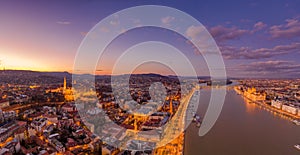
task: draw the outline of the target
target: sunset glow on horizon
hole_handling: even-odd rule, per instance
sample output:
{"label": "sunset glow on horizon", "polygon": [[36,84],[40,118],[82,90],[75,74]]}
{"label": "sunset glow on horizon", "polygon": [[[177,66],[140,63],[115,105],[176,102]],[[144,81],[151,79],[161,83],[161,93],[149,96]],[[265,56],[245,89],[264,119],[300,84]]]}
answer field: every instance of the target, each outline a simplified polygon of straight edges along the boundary
{"label": "sunset glow on horizon", "polygon": [[[126,8],[141,5],[150,4],[154,4],[172,7],[185,12],[189,14],[198,20],[203,24],[213,37],[221,50],[225,63],[228,75],[232,77],[267,77],[275,74],[281,77],[300,77],[299,62],[300,54],[300,25],[299,10],[300,2],[288,1],[275,3],[265,2],[244,2],[236,1],[234,5],[218,2],[195,2],[194,7],[190,7],[184,2],[173,3],[156,1],[152,3],[143,1],[127,3],[125,2],[102,2],[92,1],[84,2],[62,1],[49,2],[41,1],[32,3],[5,1],[0,2],[0,53],[1,69],[48,71],[65,71],[72,72],[77,51],[82,41],[89,31],[100,21],[111,14]],[[136,43],[133,37],[138,39],[147,37],[151,40],[158,40],[163,41],[168,40],[175,44],[186,46],[184,42],[179,37],[150,30],[147,34],[137,30],[137,32],[128,32],[130,35],[120,40],[112,47],[108,50],[104,61],[97,66],[95,70],[96,74],[109,74],[114,63],[120,52],[124,52],[124,47]],[[103,32],[112,32],[116,26],[123,26],[119,19],[117,18],[109,23],[110,25],[101,29]],[[170,15],[159,19],[162,25],[171,26],[177,19]],[[197,28],[193,27],[184,31],[191,37],[196,37],[199,32]],[[205,76],[208,74],[205,70],[205,65],[202,61],[197,67],[198,72]],[[182,47],[184,53],[193,58],[190,47]],[[130,19],[129,21],[138,25],[142,23],[142,19]],[[169,74],[163,72],[158,69],[152,71],[163,74]],[[176,25],[181,30],[183,23]]]}

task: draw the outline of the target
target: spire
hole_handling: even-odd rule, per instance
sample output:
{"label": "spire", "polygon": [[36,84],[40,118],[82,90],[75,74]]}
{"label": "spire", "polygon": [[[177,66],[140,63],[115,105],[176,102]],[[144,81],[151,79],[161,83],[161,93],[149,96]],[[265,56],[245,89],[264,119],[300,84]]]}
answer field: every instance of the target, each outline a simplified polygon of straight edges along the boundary
{"label": "spire", "polygon": [[169,107],[170,105],[170,111],[169,111],[172,116],[173,112],[173,102],[172,104],[173,97],[171,97],[170,100],[169,105],[170,103]]}
{"label": "spire", "polygon": [[137,131],[138,130],[137,121],[137,116],[134,115],[134,131]]}
{"label": "spire", "polygon": [[64,77],[63,88],[65,91],[67,87],[66,81],[66,77]]}

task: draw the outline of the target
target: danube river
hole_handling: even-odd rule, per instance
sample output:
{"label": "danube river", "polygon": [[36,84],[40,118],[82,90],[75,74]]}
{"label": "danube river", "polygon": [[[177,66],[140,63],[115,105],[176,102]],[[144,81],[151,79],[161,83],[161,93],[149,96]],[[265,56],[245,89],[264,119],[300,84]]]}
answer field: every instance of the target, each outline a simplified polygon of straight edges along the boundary
{"label": "danube river", "polygon": [[[208,133],[202,137],[198,137],[198,129],[194,123],[191,124],[186,131],[185,138],[185,149],[184,154],[187,155],[260,155],[299,155],[300,151],[292,147],[296,144],[300,144],[300,126],[297,126],[287,119],[263,109],[253,103],[247,103],[242,96],[236,94],[234,90],[228,90],[222,111],[216,123]],[[197,113],[203,117],[205,113],[210,97],[210,90],[201,90],[200,103]]]}

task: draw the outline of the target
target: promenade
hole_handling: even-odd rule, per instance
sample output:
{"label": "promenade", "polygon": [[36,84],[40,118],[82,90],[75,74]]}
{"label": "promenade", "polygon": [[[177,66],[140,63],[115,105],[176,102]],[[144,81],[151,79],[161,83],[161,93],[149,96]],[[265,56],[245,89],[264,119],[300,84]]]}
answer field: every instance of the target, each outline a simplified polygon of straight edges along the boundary
{"label": "promenade", "polygon": [[190,100],[195,92],[195,91],[200,88],[196,87],[198,88],[193,88],[193,90],[186,96],[181,100],[181,103],[176,113],[170,121],[168,125],[166,126],[162,141],[158,143],[159,146],[165,144],[167,144],[155,150],[155,155],[163,155],[167,154],[182,155],[184,151],[184,132],[186,124],[185,119],[186,119],[186,115],[190,112],[188,109]]}
{"label": "promenade", "polygon": [[275,108],[268,104],[264,101],[256,101],[249,98],[242,94],[244,93],[237,89],[234,89],[236,92],[237,93],[241,95],[246,101],[247,102],[249,103],[250,102],[254,103],[262,107],[268,111],[270,111],[276,114],[281,115],[288,118],[292,120],[296,119],[300,119],[300,116],[291,114],[292,113],[289,113],[280,109]]}

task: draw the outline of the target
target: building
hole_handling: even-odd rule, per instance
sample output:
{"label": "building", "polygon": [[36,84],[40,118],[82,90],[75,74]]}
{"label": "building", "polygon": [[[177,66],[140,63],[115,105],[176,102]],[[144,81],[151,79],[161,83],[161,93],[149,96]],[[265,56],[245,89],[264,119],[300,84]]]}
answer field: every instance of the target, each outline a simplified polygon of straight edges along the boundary
{"label": "building", "polygon": [[94,133],[95,126],[94,125],[94,124],[86,122],[84,124],[90,131]]}
{"label": "building", "polygon": [[277,100],[272,100],[271,102],[271,106],[272,106],[278,109],[281,109],[283,104],[281,101]]}
{"label": "building", "polygon": [[14,139],[6,144],[5,147],[7,149],[12,153],[15,154],[19,152],[21,148],[20,144],[18,140],[19,139],[14,138],[16,139]]}
{"label": "building", "polygon": [[14,120],[15,119],[17,115],[15,111],[6,111],[4,112],[3,113],[3,117],[5,121],[10,120]]}
{"label": "building", "polygon": [[38,132],[42,132],[44,127],[46,126],[47,122],[47,118],[39,118],[37,119],[33,121],[32,120],[31,126]]}
{"label": "building", "polygon": [[58,123],[58,119],[57,115],[47,115],[47,114],[43,116],[46,118],[47,118],[48,122],[54,123]]}
{"label": "building", "polygon": [[256,88],[252,87],[253,88],[249,88],[244,92],[244,96],[252,100],[257,101],[262,101],[266,100],[266,94],[264,93],[257,92]]}
{"label": "building", "polygon": [[71,138],[67,138],[67,142],[66,147],[68,148],[76,146],[77,144],[75,140]]}
{"label": "building", "polygon": [[36,134],[36,130],[31,127],[27,128],[27,131],[26,131],[28,134],[27,138],[28,137],[35,136]]}
{"label": "building", "polygon": [[0,100],[0,109],[2,109],[8,107],[10,105],[8,100]]}
{"label": "building", "polygon": [[282,110],[292,114],[296,115],[298,111],[298,108],[295,106],[290,104],[288,105],[282,105]]}
{"label": "building", "polygon": [[20,127],[19,123],[14,121],[11,122],[6,124],[0,127],[0,142],[3,142],[15,133],[15,131],[17,131]]}
{"label": "building", "polygon": [[156,130],[150,130],[152,131],[143,132],[139,132],[138,135],[139,138],[144,139],[147,141],[150,141],[157,142],[161,140],[161,134],[157,132],[159,131]]}
{"label": "building", "polygon": [[63,86],[63,87],[64,92],[67,88],[66,77],[64,77]]}
{"label": "building", "polygon": [[9,149],[5,148],[1,148],[3,149],[0,149],[0,155],[12,155],[12,154]]}
{"label": "building", "polygon": [[76,111],[75,106],[74,104],[68,104],[70,103],[63,105],[61,108],[62,111],[69,113],[75,112]]}
{"label": "building", "polygon": [[62,145],[63,144],[56,139],[54,138],[52,139],[49,140],[49,141],[52,146],[56,148],[57,151],[61,152],[65,152],[65,147]]}
{"label": "building", "polygon": [[71,102],[69,101],[74,101],[73,90],[72,88],[67,88],[67,84],[66,77],[64,77],[63,86],[63,93],[66,101]]}

